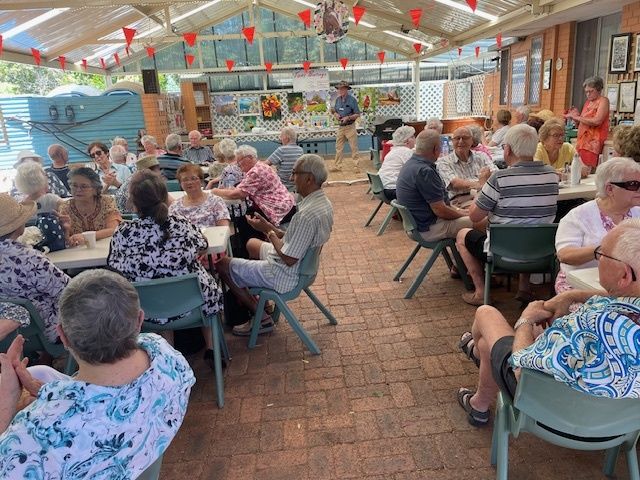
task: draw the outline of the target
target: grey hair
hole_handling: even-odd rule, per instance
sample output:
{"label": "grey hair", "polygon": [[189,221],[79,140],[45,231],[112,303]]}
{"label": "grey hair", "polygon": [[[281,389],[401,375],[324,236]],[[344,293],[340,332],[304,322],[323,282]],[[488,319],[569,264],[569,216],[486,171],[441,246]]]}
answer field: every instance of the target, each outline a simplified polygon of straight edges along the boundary
{"label": "grey hair", "polygon": [[281,129],[281,135],[288,139],[289,143],[295,142],[297,138],[297,132],[291,127],[285,127]]}
{"label": "grey hair", "polygon": [[26,161],[19,165],[16,171],[15,184],[18,191],[23,194],[27,195],[31,195],[45,188],[48,188],[48,178],[41,164],[33,161]]}
{"label": "grey hair", "polygon": [[425,128],[428,129],[436,130],[437,132],[441,134],[443,130],[443,125],[439,118],[433,117],[432,117],[427,120]]}
{"label": "grey hair", "polygon": [[202,135],[200,131],[196,130],[193,130],[188,133],[188,136],[191,136],[192,134],[196,134],[197,138],[200,139],[202,138]]}
{"label": "grey hair", "polygon": [[314,178],[315,182],[318,187],[321,187],[328,177],[328,172],[323,158],[316,154],[302,154],[294,165],[294,170],[299,169],[304,172],[310,173]]}
{"label": "grey hair", "polygon": [[226,137],[217,144],[223,157],[226,159],[233,159],[235,156],[235,152],[238,147],[235,141]]}
{"label": "grey hair", "polygon": [[117,273],[102,269],[85,270],[72,279],[62,293],[59,302],[59,312],[60,324],[74,356],[90,364],[111,364],[128,356],[137,349],[138,321],[140,306],[138,295],[131,283]]}
{"label": "grey hair", "polygon": [[597,167],[595,183],[597,191],[596,196],[600,198],[607,198],[606,187],[607,183],[623,181],[628,173],[640,173],[640,164],[629,158],[625,157],[614,157],[601,164]]}
{"label": "grey hair", "polygon": [[537,149],[538,141],[538,134],[534,128],[526,124],[519,124],[509,128],[504,138],[503,143],[509,145],[515,156],[523,158],[533,158]]}
{"label": "grey hair", "polygon": [[121,146],[128,145],[128,141],[123,137],[114,137],[112,141],[111,142],[112,146],[116,146],[117,145]]}
{"label": "grey hair", "polygon": [[583,83],[583,88],[587,87],[591,87],[594,88],[600,92],[603,90],[604,86],[604,82],[602,78],[598,76],[594,76],[587,78]]}
{"label": "grey hair", "polygon": [[157,147],[158,145],[156,140],[155,137],[154,137],[150,135],[143,135],[140,140],[140,143],[144,145],[145,143],[149,143],[152,144]]}
{"label": "grey hair", "polygon": [[93,188],[95,192],[95,196],[97,197],[101,196],[102,187],[102,183],[98,174],[92,169],[88,167],[81,167],[79,168],[73,169],[68,173],[68,177],[69,183],[72,183],[74,177],[81,176],[89,180],[91,184],[91,188]]}
{"label": "grey hair", "polygon": [[433,153],[434,149],[440,142],[440,135],[437,131],[430,129],[425,129],[419,133],[416,139],[415,149],[416,153],[424,155]]}
{"label": "grey hair", "polygon": [[242,158],[243,157],[250,156],[257,159],[258,157],[257,150],[253,147],[249,145],[241,145],[236,148],[235,153],[234,151],[235,156]]}
{"label": "grey hair", "polygon": [[524,118],[525,120],[528,119],[528,118],[531,113],[531,108],[525,105],[523,105],[516,108],[516,111],[521,114]]}
{"label": "grey hair", "polygon": [[640,242],[637,241],[640,236],[640,218],[630,218],[621,222],[615,227],[614,231],[620,231],[618,238],[613,249],[612,255],[628,264],[638,273],[640,269]]}
{"label": "grey hair", "polygon": [[114,144],[109,150],[109,158],[116,163],[120,163],[115,159],[123,160],[126,158],[127,152],[125,148],[122,145],[118,144]]}
{"label": "grey hair", "polygon": [[472,143],[472,147],[474,147],[481,143],[484,132],[482,128],[478,125],[472,124],[474,125],[467,125],[468,130],[471,132],[472,138],[473,139]]}
{"label": "grey hair", "polygon": [[406,145],[410,138],[412,138],[415,134],[415,128],[411,126],[405,125],[395,130],[392,135],[393,145],[396,146]]}
{"label": "grey hair", "polygon": [[182,146],[182,141],[180,135],[174,133],[167,135],[167,136],[165,140],[165,146],[168,151],[174,151],[179,150]]}

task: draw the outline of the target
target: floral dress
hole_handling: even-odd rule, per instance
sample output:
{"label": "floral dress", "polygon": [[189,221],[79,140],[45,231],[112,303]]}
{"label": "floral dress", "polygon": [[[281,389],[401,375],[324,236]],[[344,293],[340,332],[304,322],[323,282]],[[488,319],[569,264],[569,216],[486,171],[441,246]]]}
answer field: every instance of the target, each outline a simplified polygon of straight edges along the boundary
{"label": "floral dress", "polygon": [[178,199],[173,202],[168,210],[170,214],[180,215],[186,218],[199,228],[215,226],[218,220],[230,220],[229,211],[223,199],[217,195],[211,194],[206,194],[205,201],[197,205],[185,205],[186,196]]}
{"label": "floral dress", "polygon": [[[169,215],[165,231],[150,218],[146,217],[121,224],[112,237],[110,251],[107,261],[108,265],[121,273],[124,277],[133,282],[160,278],[173,277],[193,273],[197,273],[205,302],[203,309],[206,316],[213,316],[222,310],[222,290],[217,279],[211,276],[198,261],[199,254],[208,247],[207,241],[197,227],[184,217]],[[170,319],[148,319],[155,323],[166,324]],[[163,241],[164,231],[168,232],[169,237]]]}
{"label": "floral dress", "polygon": [[97,198],[96,207],[94,211],[86,216],[80,213],[76,206],[74,198],[67,202],[63,202],[60,206],[59,211],[60,215],[69,215],[71,222],[71,229],[68,236],[88,231],[97,231],[106,228],[106,222],[108,217],[114,212],[119,212],[113,197],[108,195],[102,195]]}

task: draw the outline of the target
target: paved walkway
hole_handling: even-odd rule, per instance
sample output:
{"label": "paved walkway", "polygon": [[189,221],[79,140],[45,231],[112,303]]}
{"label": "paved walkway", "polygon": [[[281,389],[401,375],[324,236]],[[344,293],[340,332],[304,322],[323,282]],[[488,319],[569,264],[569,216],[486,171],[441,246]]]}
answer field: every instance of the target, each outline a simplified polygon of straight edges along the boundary
{"label": "paved walkway", "polygon": [[[225,374],[226,406],[219,410],[215,403],[213,375],[198,356],[191,358],[197,378],[184,424],[164,457],[161,479],[299,480],[306,479],[440,480],[495,479],[495,472],[489,465],[491,427],[477,429],[469,425],[454,396],[459,386],[474,386],[476,369],[456,348],[459,336],[471,326],[474,310],[459,299],[464,287],[459,280],[451,280],[441,259],[410,301],[402,297],[424,260],[425,252],[420,253],[401,284],[391,279],[413,247],[396,221],[382,237],[375,236],[382,212],[369,229],[362,226],[374,205],[361,185],[327,187],[335,212],[334,232],[323,252],[320,271],[313,289],[339,320],[339,326],[330,326],[307,298],[292,302],[293,309],[323,351],[319,357],[310,355],[286,323],[281,322],[273,333],[260,338],[258,348],[248,351],[245,339],[227,336],[233,359]],[[510,478],[519,480],[548,479],[600,479],[603,455],[555,448],[525,434],[511,444]],[[504,288],[492,292],[497,306],[514,322],[520,306]],[[619,478],[629,478],[625,464],[619,461]]]}

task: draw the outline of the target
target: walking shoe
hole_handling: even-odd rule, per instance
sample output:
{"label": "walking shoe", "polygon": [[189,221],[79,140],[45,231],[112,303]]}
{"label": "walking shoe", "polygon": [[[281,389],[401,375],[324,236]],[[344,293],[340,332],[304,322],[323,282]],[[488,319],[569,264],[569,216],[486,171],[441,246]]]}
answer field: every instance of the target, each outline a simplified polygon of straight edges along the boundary
{"label": "walking shoe", "polygon": [[[253,319],[240,325],[233,327],[232,333],[237,336],[250,336],[252,327]],[[258,332],[259,335],[271,332],[273,329],[274,325],[273,321],[270,316],[267,316],[262,319],[260,328]]]}

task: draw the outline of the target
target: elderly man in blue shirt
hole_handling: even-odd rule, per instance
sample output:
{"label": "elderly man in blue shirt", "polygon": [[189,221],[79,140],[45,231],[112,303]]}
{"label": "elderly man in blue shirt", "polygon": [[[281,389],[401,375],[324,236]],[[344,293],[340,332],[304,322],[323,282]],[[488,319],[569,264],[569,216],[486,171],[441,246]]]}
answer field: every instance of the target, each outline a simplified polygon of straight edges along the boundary
{"label": "elderly man in blue shirt", "polygon": [[351,87],[347,81],[340,81],[337,86],[338,94],[332,112],[334,116],[339,123],[339,127],[336,136],[336,154],[334,167],[330,171],[341,171],[343,162],[343,152],[345,141],[348,141],[351,150],[355,171],[359,173],[358,156],[358,148],[357,131],[355,123],[356,119],[360,116],[357,100],[348,93]]}

